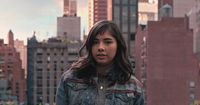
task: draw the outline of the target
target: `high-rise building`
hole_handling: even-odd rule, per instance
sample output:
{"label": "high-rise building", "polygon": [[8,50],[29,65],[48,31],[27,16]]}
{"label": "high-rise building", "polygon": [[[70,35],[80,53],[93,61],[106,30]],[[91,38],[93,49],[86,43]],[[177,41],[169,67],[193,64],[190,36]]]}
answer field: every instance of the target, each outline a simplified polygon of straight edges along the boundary
{"label": "high-rise building", "polygon": [[20,53],[20,58],[22,62],[22,67],[25,71],[25,79],[27,75],[27,48],[25,44],[24,46],[24,42],[25,41],[16,39],[15,41],[14,39],[14,46],[16,50],[16,51]]}
{"label": "high-rise building", "polygon": [[139,0],[138,5],[138,24],[146,25],[147,23],[147,21],[157,21],[158,19],[158,4],[157,0],[151,1],[151,2],[147,0]]}
{"label": "high-rise building", "polygon": [[128,49],[128,53],[132,56],[134,55],[134,51],[132,51],[134,48],[134,44],[136,29],[138,22],[138,4],[138,0],[108,0],[107,9],[108,20],[111,20],[115,22],[121,30],[124,38],[127,43]]}
{"label": "high-rise building", "polygon": [[69,0],[64,0],[64,4],[63,2],[64,6],[64,9],[63,7],[64,11],[63,10],[64,14],[62,15],[67,16],[69,15]]}
{"label": "high-rise building", "polygon": [[12,31],[10,30],[9,29],[8,36],[8,45],[12,47],[14,46],[14,35]]}
{"label": "high-rise building", "polygon": [[88,29],[90,30],[91,27],[97,22],[101,20],[107,20],[107,0],[88,0],[88,11],[89,9],[88,15],[89,13],[88,20],[88,25],[89,25]]}
{"label": "high-rise building", "polygon": [[81,18],[76,16],[76,11],[77,13],[76,8],[76,0],[64,0],[64,13],[62,17],[58,17],[57,20],[57,37],[59,37],[61,39],[68,39],[69,41],[72,40],[72,41],[75,40],[80,40],[80,20]]}
{"label": "high-rise building", "polygon": [[71,17],[58,17],[57,20],[57,36],[61,38],[61,39],[76,40],[80,40],[80,17],[72,16],[73,17],[69,16]]}
{"label": "high-rise building", "polygon": [[77,16],[77,1],[75,0],[70,0],[69,5],[70,3],[70,10],[69,8],[70,12],[70,16]]}
{"label": "high-rise building", "polygon": [[32,38],[28,39],[28,46],[27,44],[28,51],[27,49],[28,55],[28,60],[27,58],[28,64],[27,84],[27,104],[30,105],[36,105],[40,104],[45,105],[43,104],[54,105],[55,103],[55,99],[56,91],[60,78],[62,74],[69,66],[70,62],[68,62],[69,57],[68,56],[68,47],[66,42],[62,42],[62,41],[56,38],[49,38],[47,42],[38,42],[35,36],[35,34]]}
{"label": "high-rise building", "polygon": [[4,99],[2,100],[1,98],[1,101],[13,101],[17,101],[17,103],[22,104],[25,102],[25,82],[24,73],[24,69],[22,69],[22,63],[20,59],[20,55],[16,50],[14,47],[14,35],[12,31],[10,30],[8,33],[8,44],[4,44],[4,40],[0,40],[0,70],[4,76],[5,77],[3,81],[2,79],[2,83],[4,81],[3,85],[7,87],[7,96],[11,96],[9,97],[4,97]]}
{"label": "high-rise building", "polygon": [[64,12],[63,16],[76,16],[77,14],[77,4],[76,0],[64,0],[64,4],[63,2],[64,6]]}
{"label": "high-rise building", "polygon": [[188,105],[200,102],[200,71],[198,67],[198,63],[196,58],[193,52],[193,33],[188,27],[188,17],[184,17],[180,18],[176,17],[164,17],[159,21],[150,21],[147,23],[147,27],[142,30],[139,30],[136,37],[136,68],[136,73],[138,78],[143,82],[145,90],[146,102],[147,105]]}

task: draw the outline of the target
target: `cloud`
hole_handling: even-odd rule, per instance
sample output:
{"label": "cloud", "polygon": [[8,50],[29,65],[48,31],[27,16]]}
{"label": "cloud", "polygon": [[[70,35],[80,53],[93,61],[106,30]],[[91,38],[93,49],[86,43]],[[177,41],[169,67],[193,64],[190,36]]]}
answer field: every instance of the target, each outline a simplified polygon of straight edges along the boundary
{"label": "cloud", "polygon": [[[36,31],[36,34],[39,39],[46,39],[49,37],[54,36],[56,35],[57,17],[62,16],[63,12],[63,0],[1,0],[0,7],[0,11],[1,15],[0,16],[0,38],[7,39],[7,34],[10,29],[12,29],[15,36],[14,37],[19,39],[26,40],[27,38],[32,36],[33,31]],[[81,12],[77,11],[78,16],[81,16],[81,28],[83,28],[87,29],[87,15],[88,17],[87,10],[87,0],[77,0],[78,5],[77,6],[77,10],[81,10]]]}

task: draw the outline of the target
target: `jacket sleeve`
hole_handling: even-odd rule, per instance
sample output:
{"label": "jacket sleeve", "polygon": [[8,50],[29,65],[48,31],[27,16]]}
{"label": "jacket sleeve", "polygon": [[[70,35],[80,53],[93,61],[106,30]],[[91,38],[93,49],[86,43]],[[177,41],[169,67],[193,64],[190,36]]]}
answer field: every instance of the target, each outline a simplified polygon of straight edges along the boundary
{"label": "jacket sleeve", "polygon": [[56,97],[56,105],[68,105],[68,98],[67,95],[68,97],[67,92],[64,87],[64,82],[63,77],[65,76],[62,76],[62,77],[59,84],[57,88]]}
{"label": "jacket sleeve", "polygon": [[137,99],[134,105],[144,105],[144,93],[142,92],[137,98]]}

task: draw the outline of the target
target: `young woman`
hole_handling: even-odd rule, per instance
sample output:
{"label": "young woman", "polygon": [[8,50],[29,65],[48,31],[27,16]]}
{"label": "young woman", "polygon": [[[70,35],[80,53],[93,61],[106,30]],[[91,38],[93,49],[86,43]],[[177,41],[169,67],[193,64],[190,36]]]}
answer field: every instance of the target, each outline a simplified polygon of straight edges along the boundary
{"label": "young woman", "polygon": [[[103,20],[99,22],[94,25],[90,31],[87,39],[80,51],[80,56],[79,60],[72,65],[70,69],[65,72],[61,78],[61,80],[57,90],[56,101],[56,105],[144,105],[144,99],[143,94],[142,85],[133,75],[133,71],[130,63],[128,59],[126,44],[119,29],[116,24],[110,21]],[[84,55],[82,54],[82,50],[86,47],[86,54]]]}

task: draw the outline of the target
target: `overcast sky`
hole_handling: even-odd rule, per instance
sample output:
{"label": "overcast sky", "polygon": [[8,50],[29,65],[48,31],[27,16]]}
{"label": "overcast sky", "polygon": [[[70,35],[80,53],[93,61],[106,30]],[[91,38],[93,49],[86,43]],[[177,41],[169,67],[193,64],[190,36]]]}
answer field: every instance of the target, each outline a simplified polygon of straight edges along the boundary
{"label": "overcast sky", "polygon": [[[56,36],[57,17],[58,17],[62,16],[63,12],[63,0],[1,0],[0,3],[0,39],[4,39],[7,44],[7,34],[10,29],[13,31],[15,39],[26,40],[27,38],[32,36],[34,30],[35,32],[36,30],[36,37],[40,40],[46,39],[53,36]],[[77,0],[77,15],[81,17],[81,34],[84,28],[87,32],[87,20],[88,13],[87,4],[87,0]]]}

